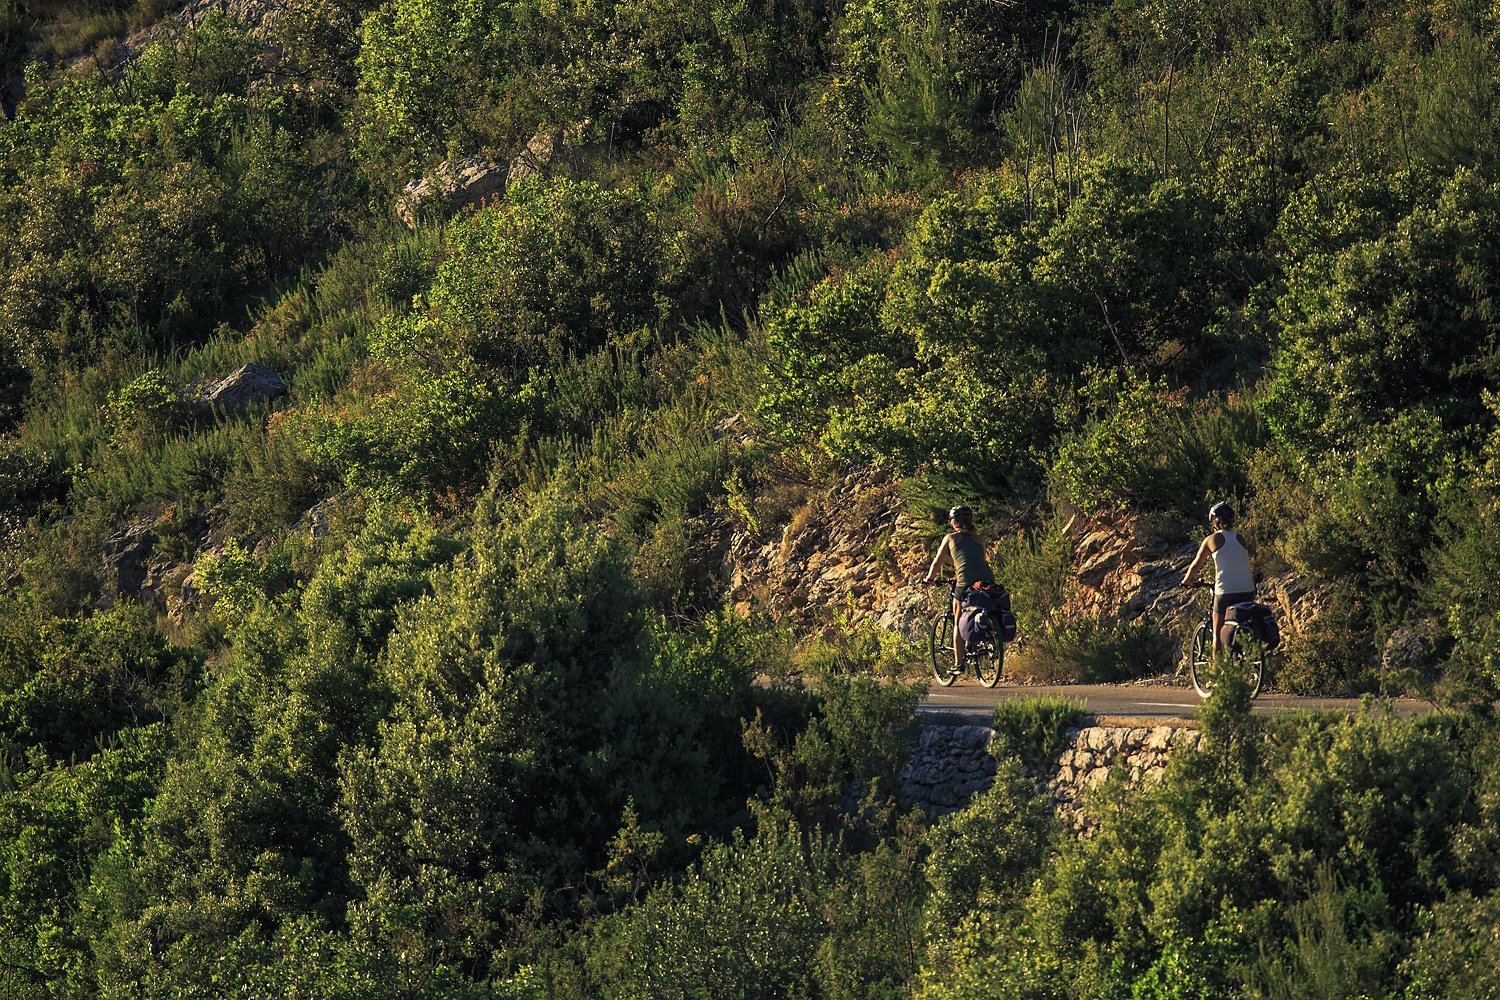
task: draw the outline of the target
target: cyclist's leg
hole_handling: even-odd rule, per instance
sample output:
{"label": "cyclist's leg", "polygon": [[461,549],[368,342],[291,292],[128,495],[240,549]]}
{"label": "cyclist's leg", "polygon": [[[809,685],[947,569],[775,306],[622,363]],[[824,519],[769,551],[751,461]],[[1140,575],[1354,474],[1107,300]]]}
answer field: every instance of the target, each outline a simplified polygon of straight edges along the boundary
{"label": "cyclist's leg", "polygon": [[965,642],[960,625],[961,621],[962,604],[960,600],[953,598],[954,641],[953,646],[956,666],[962,668],[965,655]]}

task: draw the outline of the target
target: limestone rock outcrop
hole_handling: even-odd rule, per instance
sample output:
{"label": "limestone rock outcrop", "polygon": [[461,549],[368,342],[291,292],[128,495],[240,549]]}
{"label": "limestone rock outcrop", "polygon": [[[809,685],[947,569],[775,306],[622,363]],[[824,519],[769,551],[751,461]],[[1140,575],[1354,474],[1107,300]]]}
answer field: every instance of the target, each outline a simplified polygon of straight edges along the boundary
{"label": "limestone rock outcrop", "polygon": [[414,230],[424,215],[435,213],[447,216],[467,209],[481,207],[490,200],[503,197],[507,182],[508,167],[479,154],[441,163],[427,176],[410,181],[397,199],[395,211],[402,222]]}
{"label": "limestone rock outcrop", "polygon": [[[1180,587],[1180,581],[1195,554],[1198,541],[1162,539],[1142,517],[1117,516],[1075,520],[1066,528],[1073,548],[1074,583],[1065,614],[1130,619],[1146,616],[1158,626],[1159,644],[1155,658],[1162,663],[1174,662],[1180,653],[1180,638],[1190,632],[1208,608],[1205,593]],[[1275,609],[1284,640],[1291,641],[1328,605],[1329,593],[1327,587],[1309,587],[1295,572],[1284,571],[1261,578],[1258,598]],[[1211,565],[1202,578],[1211,579]]]}
{"label": "limestone rock outcrop", "polygon": [[274,399],[287,391],[286,382],[277,372],[256,363],[248,363],[220,380],[201,383],[191,387],[187,407],[193,417],[204,418],[216,413],[228,416],[236,415],[255,405]]}
{"label": "limestone rock outcrop", "polygon": [[930,552],[919,525],[907,514],[893,478],[877,469],[854,470],[831,485],[810,492],[788,522],[778,530],[733,532],[724,549],[724,575],[730,600],[743,611],[755,605],[799,629],[816,629],[834,614],[846,614],[852,621],[872,623],[914,638],[922,635],[937,605],[933,590],[911,582],[925,573]]}
{"label": "limestone rock outcrop", "polygon": [[122,600],[139,601],[151,604],[175,617],[180,617],[198,601],[192,582],[197,557],[203,553],[221,551],[224,543],[221,511],[211,508],[187,512],[187,516],[169,516],[162,512],[142,515],[123,526],[105,540],[101,553],[100,589],[96,605],[103,610],[112,607]]}

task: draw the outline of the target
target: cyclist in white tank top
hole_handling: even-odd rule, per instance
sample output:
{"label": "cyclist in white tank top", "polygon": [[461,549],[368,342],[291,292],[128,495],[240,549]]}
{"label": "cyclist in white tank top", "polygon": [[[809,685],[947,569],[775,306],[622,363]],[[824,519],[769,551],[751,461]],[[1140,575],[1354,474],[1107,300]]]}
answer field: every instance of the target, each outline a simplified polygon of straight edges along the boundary
{"label": "cyclist in white tank top", "polygon": [[1191,586],[1208,559],[1212,558],[1215,568],[1213,611],[1213,641],[1215,650],[1219,649],[1219,637],[1226,609],[1234,604],[1255,600],[1255,579],[1248,550],[1239,536],[1230,529],[1234,519],[1234,512],[1228,503],[1214,504],[1209,513],[1210,526],[1215,530],[1202,541],[1195,558],[1185,574],[1182,582],[1184,586]]}

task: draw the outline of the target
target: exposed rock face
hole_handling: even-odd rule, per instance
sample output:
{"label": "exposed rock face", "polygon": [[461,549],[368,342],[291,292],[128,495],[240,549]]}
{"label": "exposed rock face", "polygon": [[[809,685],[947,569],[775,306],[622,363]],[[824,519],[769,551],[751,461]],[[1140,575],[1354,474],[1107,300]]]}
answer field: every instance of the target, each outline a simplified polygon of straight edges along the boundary
{"label": "exposed rock face", "polygon": [[544,130],[535,134],[510,162],[507,175],[507,185],[516,185],[542,173],[565,155],[575,164],[578,159],[599,150],[599,145],[587,143],[587,133],[590,123],[586,121],[561,129]]}
{"label": "exposed rock face", "polygon": [[588,121],[564,128],[543,130],[537,133],[505,164],[477,153],[440,164],[427,176],[411,180],[404,188],[395,205],[397,216],[410,228],[416,228],[423,216],[430,214],[448,215],[479,207],[503,197],[508,188],[536,176],[561,163],[578,164],[582,159],[599,153],[604,144],[587,142]]}
{"label": "exposed rock face", "polygon": [[551,162],[563,146],[563,136],[557,132],[540,132],[533,136],[514,158],[510,162],[507,173],[506,183],[512,185],[521,183],[541,173]]}
{"label": "exposed rock face", "polygon": [[266,37],[275,24],[285,3],[274,0],[187,0],[177,11],[174,18],[152,25],[131,36],[127,41],[137,43],[137,50],[177,30],[196,27],[212,14],[220,13],[258,37]]}
{"label": "exposed rock face", "polygon": [[[1207,610],[1208,598],[1205,592],[1180,588],[1181,579],[1196,553],[1197,541],[1177,542],[1155,538],[1140,518],[1116,517],[1076,522],[1068,531],[1073,542],[1076,585],[1065,610],[1070,614],[1132,619],[1146,615],[1160,627],[1161,643],[1157,653],[1158,662],[1169,663],[1177,659],[1181,637],[1188,634]],[[1291,640],[1327,606],[1328,588],[1310,588],[1294,573],[1287,572],[1263,578],[1259,587],[1259,600],[1275,608],[1284,640]],[[1200,578],[1211,579],[1211,564]]]}
{"label": "exposed rock face", "polygon": [[396,213],[404,224],[415,229],[424,215],[431,213],[446,215],[481,206],[489,199],[502,196],[506,187],[507,167],[477,154],[452,161],[445,161],[425,177],[413,180],[406,185],[396,204]]}
{"label": "exposed rock face", "polygon": [[288,390],[285,382],[278,373],[262,365],[249,363],[219,381],[198,384],[193,390],[193,397],[187,405],[192,416],[206,417],[216,412],[225,415],[236,415],[251,407],[282,395]]}
{"label": "exposed rock face", "polygon": [[168,528],[160,518],[144,517],[123,527],[108,538],[102,548],[101,583],[97,606],[102,609],[112,608],[121,599],[149,602],[174,615],[179,615],[195,600],[191,580],[195,557],[185,558],[162,549],[163,539],[173,536],[186,539],[192,548],[202,551],[213,550],[222,543],[213,529],[214,512],[204,510]]}
{"label": "exposed rock face", "polygon": [[[248,31],[252,37],[267,42],[284,5],[273,0],[186,0],[167,12],[157,21],[116,40],[104,69],[117,72],[139,57],[144,50],[154,44],[175,39],[187,30],[199,27],[212,15],[219,14]],[[280,55],[273,47],[268,47],[260,61],[259,69],[269,73]],[[87,55],[68,60],[69,65],[85,64],[94,57]]]}
{"label": "exposed rock face", "polygon": [[[719,574],[731,602],[743,612],[754,605],[803,633],[820,628],[838,614],[925,642],[927,626],[943,602],[943,592],[914,583],[926,574],[937,531],[912,519],[890,473],[868,468],[852,470],[830,486],[809,488],[787,507],[789,520],[779,529],[733,529],[723,523],[699,533],[722,567]],[[1163,670],[1179,663],[1184,642],[1208,609],[1208,593],[1178,586],[1197,549],[1198,539],[1162,538],[1143,517],[1078,518],[1067,526],[1073,568],[1062,613],[1067,616],[1133,620],[1145,617],[1158,627],[1153,660]],[[1258,598],[1275,609],[1286,650],[1326,608],[1333,595],[1327,586],[1313,587],[1288,570],[1262,579]],[[742,429],[731,418],[716,429],[723,437],[739,439]],[[1026,620],[1022,610],[1021,638],[1040,623]]]}
{"label": "exposed rock face", "polygon": [[142,592],[148,573],[147,564],[151,557],[155,541],[152,521],[134,523],[115,532],[104,542],[99,607],[106,608],[114,606],[118,595],[138,595]]}
{"label": "exposed rock face", "polygon": [[909,582],[924,575],[930,555],[917,524],[905,512],[894,481],[881,471],[857,469],[830,487],[813,494],[774,540],[746,530],[734,532],[726,548],[724,574],[731,600],[744,611],[754,604],[798,628],[813,628],[827,621],[830,614],[847,610],[852,620],[877,623],[882,627],[914,637],[921,635],[938,605],[931,590]]}
{"label": "exposed rock face", "polygon": [[1435,622],[1418,622],[1397,627],[1389,636],[1382,651],[1382,669],[1389,675],[1411,672],[1421,673],[1435,667],[1439,630]]}

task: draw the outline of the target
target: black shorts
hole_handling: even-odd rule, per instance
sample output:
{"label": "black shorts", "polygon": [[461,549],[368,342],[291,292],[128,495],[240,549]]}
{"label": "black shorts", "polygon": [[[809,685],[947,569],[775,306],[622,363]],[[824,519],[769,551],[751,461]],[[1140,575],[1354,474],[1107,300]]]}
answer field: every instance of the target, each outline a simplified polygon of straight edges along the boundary
{"label": "black shorts", "polygon": [[1254,601],[1256,597],[1255,592],[1234,592],[1236,593],[1215,594],[1213,607],[1215,615],[1222,618],[1227,608],[1235,604]]}

